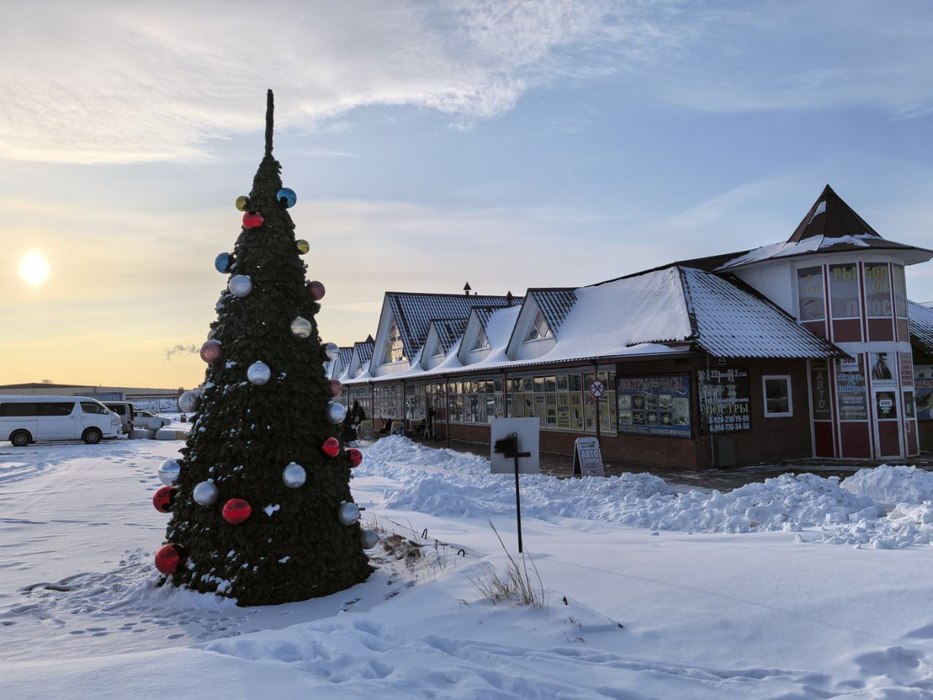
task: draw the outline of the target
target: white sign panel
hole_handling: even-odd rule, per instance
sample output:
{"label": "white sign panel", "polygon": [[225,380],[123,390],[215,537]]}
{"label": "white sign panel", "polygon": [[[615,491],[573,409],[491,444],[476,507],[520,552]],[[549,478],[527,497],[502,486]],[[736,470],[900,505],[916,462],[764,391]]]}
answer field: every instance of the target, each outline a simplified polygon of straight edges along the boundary
{"label": "white sign panel", "polygon": [[574,460],[573,475],[579,474],[583,476],[604,476],[604,467],[601,456],[600,446],[598,440],[594,437],[583,437],[575,439],[574,454]]}
{"label": "white sign panel", "polygon": [[495,418],[490,420],[490,457],[491,473],[507,473],[514,474],[515,468],[514,458],[495,453],[494,446],[497,441],[509,437],[514,433],[517,435],[518,453],[531,453],[526,457],[520,457],[518,461],[519,473],[526,474],[534,474],[539,473],[539,445],[540,419],[536,417],[529,418]]}

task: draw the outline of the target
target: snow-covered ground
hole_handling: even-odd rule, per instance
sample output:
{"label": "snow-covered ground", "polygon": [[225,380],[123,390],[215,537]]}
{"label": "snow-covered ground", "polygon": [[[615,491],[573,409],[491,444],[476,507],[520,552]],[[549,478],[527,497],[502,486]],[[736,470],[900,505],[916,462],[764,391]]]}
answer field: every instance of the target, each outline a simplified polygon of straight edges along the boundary
{"label": "snow-covered ground", "polygon": [[181,442],[122,439],[97,445],[51,444],[18,449],[0,442],[0,698],[291,698],[797,698],[933,698],[933,474],[908,467],[880,467],[843,479],[789,475],[726,492],[674,487],[651,475],[565,480],[543,476],[521,477],[523,539],[532,583],[543,586],[544,608],[489,602],[478,590],[493,569],[502,575],[509,560],[492,526],[516,558],[514,477],[490,474],[486,459],[387,437],[369,447],[351,485],[367,525],[397,536],[392,551],[372,550],[376,572],[363,584],[326,598],[266,608],[239,609],[229,601],[161,586],[151,562],[168,518],[150,505],[160,462],[177,454]]}

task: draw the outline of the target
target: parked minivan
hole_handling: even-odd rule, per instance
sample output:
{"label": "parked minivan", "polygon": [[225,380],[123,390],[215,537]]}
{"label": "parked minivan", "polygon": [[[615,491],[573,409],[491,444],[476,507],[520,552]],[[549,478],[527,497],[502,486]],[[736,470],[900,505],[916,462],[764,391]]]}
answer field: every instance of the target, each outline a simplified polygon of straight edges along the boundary
{"label": "parked minivan", "polygon": [[134,422],[136,417],[133,404],[129,402],[119,402],[105,401],[104,404],[107,408],[117,414],[121,419],[123,433],[129,434],[134,427]]}
{"label": "parked minivan", "polygon": [[121,434],[121,419],[97,400],[79,396],[56,396],[0,395],[0,439],[7,439],[15,446],[21,447],[37,441],[66,440],[80,439],[89,444],[96,444],[104,438],[115,438]]}

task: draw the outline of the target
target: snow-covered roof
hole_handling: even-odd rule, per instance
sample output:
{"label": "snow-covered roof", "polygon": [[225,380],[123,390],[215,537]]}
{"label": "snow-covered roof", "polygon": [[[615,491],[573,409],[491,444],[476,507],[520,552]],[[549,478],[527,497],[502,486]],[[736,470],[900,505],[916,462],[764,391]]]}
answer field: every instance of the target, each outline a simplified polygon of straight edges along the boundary
{"label": "snow-covered roof", "polygon": [[[780,309],[738,281],[698,269],[673,265],[668,267],[572,290],[574,303],[562,311],[561,333],[553,347],[542,355],[524,360],[510,360],[507,351],[520,311],[519,307],[474,310],[474,315],[488,317],[485,327],[491,350],[483,359],[465,365],[458,353],[450,352],[441,363],[427,370],[417,364],[408,370],[390,375],[394,379],[484,370],[496,371],[556,363],[664,355],[699,348],[716,357],[731,358],[826,358],[846,355],[837,346],[813,334]],[[446,327],[448,320],[433,323],[434,328]],[[534,289],[525,298],[538,300]]]}
{"label": "snow-covered roof", "polygon": [[426,339],[430,322],[436,319],[467,318],[471,310],[476,306],[504,307],[521,301],[501,296],[411,293],[401,292],[386,292],[386,300],[399,329],[406,357],[414,358],[421,349]]}
{"label": "snow-covered roof", "polygon": [[371,360],[373,355],[374,341],[359,341],[354,343],[353,349],[357,354],[361,365],[365,368]]}
{"label": "snow-covered roof", "polygon": [[924,352],[929,355],[933,355],[933,308],[909,300],[908,305],[909,331],[912,342]]}
{"label": "snow-covered roof", "polygon": [[821,194],[788,240],[738,253],[717,267],[717,271],[726,271],[764,261],[804,255],[871,250],[899,250],[905,264],[928,261],[933,255],[933,251],[884,239],[827,185]]}
{"label": "snow-covered roof", "polygon": [[467,318],[459,318],[457,319],[435,319],[431,322],[435,328],[441,348],[445,353],[449,352],[453,346],[459,343],[467,324]]}
{"label": "snow-covered roof", "polygon": [[737,280],[730,281],[714,274],[691,268],[682,268],[688,306],[695,323],[695,342],[712,356],[727,358],[826,358],[839,356],[844,354],[839,348],[799,325],[781,309],[751,291],[742,289]]}
{"label": "snow-covered roof", "polygon": [[576,302],[575,290],[571,288],[554,288],[542,289],[529,289],[526,296],[534,298],[554,336],[558,336],[564,320]]}
{"label": "snow-covered roof", "polygon": [[339,367],[344,368],[348,367],[352,358],[353,348],[352,346],[347,346],[345,347],[340,347],[338,357]]}

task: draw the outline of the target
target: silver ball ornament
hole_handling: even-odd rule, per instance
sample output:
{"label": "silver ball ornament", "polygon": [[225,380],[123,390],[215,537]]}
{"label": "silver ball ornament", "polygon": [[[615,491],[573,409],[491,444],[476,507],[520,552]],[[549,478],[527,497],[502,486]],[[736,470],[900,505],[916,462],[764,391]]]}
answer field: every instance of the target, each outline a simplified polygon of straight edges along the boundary
{"label": "silver ball ornament", "polygon": [[379,542],[380,538],[376,532],[370,529],[366,529],[361,532],[362,545],[364,549],[371,549]]}
{"label": "silver ball ornament", "polygon": [[271,379],[271,369],[264,363],[260,361],[256,361],[250,365],[247,371],[247,378],[249,382],[255,385],[264,385]]}
{"label": "silver ball ornament", "polygon": [[349,526],[359,521],[360,515],[360,510],[356,503],[350,502],[344,502],[340,507],[338,513],[338,520],[342,525]]}
{"label": "silver ball ornament", "polygon": [[250,294],[252,287],[251,278],[247,275],[238,274],[230,278],[228,285],[229,290],[235,297],[244,297]]}
{"label": "silver ball ornament", "polygon": [[197,392],[193,391],[184,391],[178,399],[178,407],[183,412],[192,412],[196,410],[200,398]]}
{"label": "silver ball ornament", "polygon": [[329,361],[335,361],[339,356],[339,346],[335,343],[329,342],[324,345],[325,353]]}
{"label": "silver ball ornament", "polygon": [[310,321],[298,315],[290,324],[290,329],[293,335],[301,339],[306,339],[312,334],[312,325]]}
{"label": "silver ball ornament", "polygon": [[193,498],[198,505],[207,506],[213,505],[217,501],[219,494],[217,486],[211,481],[203,481],[196,485],[193,491]]}
{"label": "silver ball ornament", "polygon": [[307,477],[305,469],[295,462],[290,462],[285,468],[282,475],[283,483],[289,488],[298,488],[304,484]]}
{"label": "silver ball ornament", "polygon": [[164,485],[171,486],[175,484],[179,476],[181,467],[177,460],[171,459],[167,459],[161,463],[158,469],[158,478]]}
{"label": "silver ball ornament", "polygon": [[347,408],[334,400],[328,402],[327,406],[326,415],[327,419],[331,424],[336,425],[343,422],[347,413]]}

